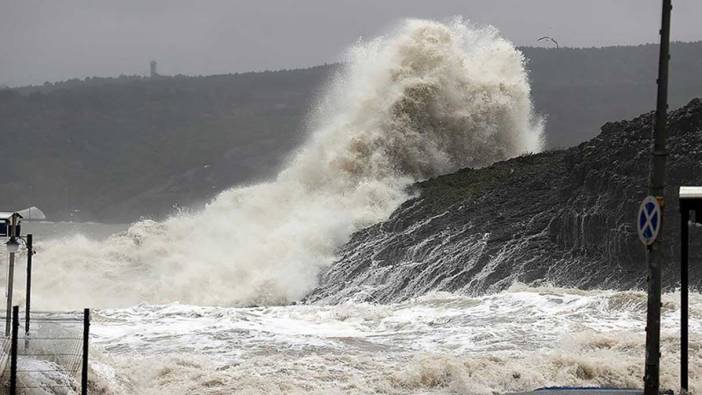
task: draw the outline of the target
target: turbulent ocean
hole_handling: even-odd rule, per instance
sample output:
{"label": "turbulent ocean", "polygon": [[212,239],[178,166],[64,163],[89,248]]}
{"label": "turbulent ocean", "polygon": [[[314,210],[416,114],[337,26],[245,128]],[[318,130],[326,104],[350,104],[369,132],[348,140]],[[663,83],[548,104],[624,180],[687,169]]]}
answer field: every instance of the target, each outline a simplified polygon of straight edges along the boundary
{"label": "turbulent ocean", "polygon": [[[585,291],[516,283],[501,293],[480,295],[439,293],[419,295],[396,304],[360,303],[353,298],[336,305],[298,303],[316,286],[319,273],[335,263],[335,252],[357,231],[388,218],[401,203],[413,196],[412,183],[467,167],[478,167],[542,149],[542,119],[533,112],[524,56],[492,27],[476,27],[459,19],[446,22],[406,20],[379,38],[360,41],[347,51],[346,67],[332,79],[309,115],[307,139],[273,180],[223,191],[202,210],[175,214],[164,222],[145,220],[129,225],[38,223],[26,225],[38,238],[32,303],[40,309],[65,310],[93,307],[91,379],[95,392],[127,394],[329,393],[445,393],[494,394],[553,385],[597,385],[641,387],[646,296],[640,291]],[[672,388],[677,384],[679,312],[678,294],[664,295],[662,384]],[[701,358],[702,295],[691,294],[691,385],[702,392]]]}
{"label": "turbulent ocean", "polygon": [[[102,351],[93,365],[105,387],[124,393],[391,393],[439,393],[490,394],[531,389],[551,385],[642,387],[646,296],[644,292],[584,291],[544,287],[532,288],[515,284],[509,291],[474,298],[450,294],[427,295],[404,303],[384,305],[351,302],[333,306],[304,305],[239,308],[194,306],[181,304],[141,305],[128,308],[100,310],[93,327],[93,344]],[[679,314],[678,294],[664,295],[662,386],[676,389],[678,372],[678,340]],[[700,376],[702,336],[702,295],[691,295],[691,389],[702,390]]]}

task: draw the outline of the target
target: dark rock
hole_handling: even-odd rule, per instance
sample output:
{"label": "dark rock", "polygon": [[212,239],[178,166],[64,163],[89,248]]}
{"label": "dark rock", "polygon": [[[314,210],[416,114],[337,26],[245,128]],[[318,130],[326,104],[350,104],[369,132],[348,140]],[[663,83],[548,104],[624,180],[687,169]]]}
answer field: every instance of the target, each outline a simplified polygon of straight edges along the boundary
{"label": "dark rock", "polygon": [[[339,260],[320,276],[320,286],[307,297],[308,302],[340,302],[350,298],[379,302],[397,301],[435,291],[455,291],[472,294],[502,290],[517,281],[530,284],[549,283],[559,286],[589,288],[642,288],[646,281],[644,249],[636,234],[634,219],[641,200],[647,193],[653,112],[631,120],[604,124],[601,135],[570,149],[524,156],[497,163],[482,169],[466,169],[419,183],[417,197],[406,202],[386,221],[356,233],[339,252]],[[702,185],[702,100],[697,99],[669,115],[669,152],[666,196],[665,250],[668,258],[663,270],[664,286],[674,288],[679,280],[679,222],[677,191],[679,185]],[[693,243],[690,262],[698,262],[702,257],[702,231],[692,231]],[[702,285],[702,267],[691,263],[691,284]]]}

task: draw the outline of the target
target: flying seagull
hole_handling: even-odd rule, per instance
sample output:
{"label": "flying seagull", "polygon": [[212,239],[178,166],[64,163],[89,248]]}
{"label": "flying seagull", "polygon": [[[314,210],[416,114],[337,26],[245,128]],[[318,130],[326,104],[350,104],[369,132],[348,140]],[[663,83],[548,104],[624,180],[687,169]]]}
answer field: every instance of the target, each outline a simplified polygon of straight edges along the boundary
{"label": "flying seagull", "polygon": [[556,45],[557,50],[559,47],[559,45],[557,41],[553,38],[549,36],[544,36],[540,38],[536,41],[549,41]]}

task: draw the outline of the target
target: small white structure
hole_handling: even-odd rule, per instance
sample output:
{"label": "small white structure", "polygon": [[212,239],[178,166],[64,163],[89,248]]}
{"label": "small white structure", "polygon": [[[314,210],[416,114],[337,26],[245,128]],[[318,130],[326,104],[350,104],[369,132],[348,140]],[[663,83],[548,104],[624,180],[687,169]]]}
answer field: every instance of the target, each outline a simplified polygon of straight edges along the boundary
{"label": "small white structure", "polygon": [[11,226],[14,220],[16,224],[16,230],[14,236],[18,236],[20,235],[20,223],[23,216],[17,212],[0,212],[0,237],[9,237],[14,235],[9,234],[11,233]]}
{"label": "small white structure", "polygon": [[42,210],[34,206],[33,206],[16,212],[20,214],[25,221],[37,221],[46,220],[46,217]]}
{"label": "small white structure", "polygon": [[702,199],[702,186],[681,186],[679,189],[679,198],[682,200],[687,200]]}
{"label": "small white structure", "polygon": [[0,212],[0,237],[11,237],[10,231],[13,217],[15,217],[16,225],[16,229],[15,236],[19,237],[21,234],[21,221],[39,221],[46,220],[46,216],[42,210],[34,206],[13,212]]}

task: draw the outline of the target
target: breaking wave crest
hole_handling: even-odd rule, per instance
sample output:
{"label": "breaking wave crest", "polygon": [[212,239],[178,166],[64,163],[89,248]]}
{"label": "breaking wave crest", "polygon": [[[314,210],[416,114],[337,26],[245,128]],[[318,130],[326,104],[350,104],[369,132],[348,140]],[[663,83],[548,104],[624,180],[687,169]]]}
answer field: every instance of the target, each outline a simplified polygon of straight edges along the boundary
{"label": "breaking wave crest", "polygon": [[523,55],[493,28],[475,28],[459,19],[444,23],[408,19],[386,36],[358,44],[349,50],[347,66],[334,78],[313,114],[309,138],[275,180],[257,185],[233,188],[220,194],[200,212],[179,214],[163,222],[143,221],[133,224],[127,231],[100,242],[81,237],[45,242],[36,260],[42,274],[36,276],[37,303],[45,307],[109,306],[178,301],[201,304],[277,304],[297,300],[315,286],[319,270],[333,262],[335,249],[347,240],[353,232],[387,217],[408,195],[407,187],[415,181],[467,167],[479,167],[507,158],[541,150],[542,127],[533,114]]}

